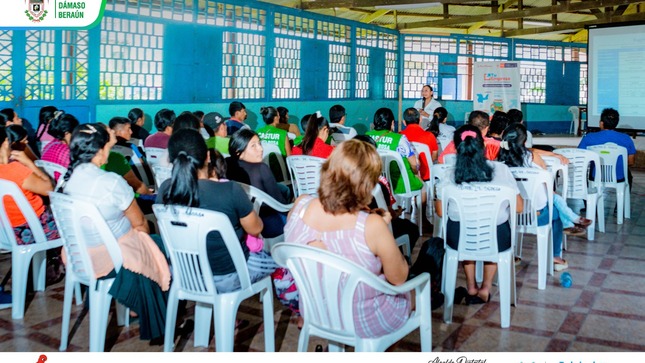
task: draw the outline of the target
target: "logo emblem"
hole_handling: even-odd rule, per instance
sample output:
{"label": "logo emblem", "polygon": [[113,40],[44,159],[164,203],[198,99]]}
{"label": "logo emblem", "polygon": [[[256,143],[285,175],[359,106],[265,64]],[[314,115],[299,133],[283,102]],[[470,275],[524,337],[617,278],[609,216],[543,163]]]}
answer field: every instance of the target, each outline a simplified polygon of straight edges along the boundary
{"label": "logo emblem", "polygon": [[33,22],[38,23],[43,20],[46,16],[48,12],[45,8],[45,4],[43,0],[27,0],[27,9],[25,12],[26,16]]}

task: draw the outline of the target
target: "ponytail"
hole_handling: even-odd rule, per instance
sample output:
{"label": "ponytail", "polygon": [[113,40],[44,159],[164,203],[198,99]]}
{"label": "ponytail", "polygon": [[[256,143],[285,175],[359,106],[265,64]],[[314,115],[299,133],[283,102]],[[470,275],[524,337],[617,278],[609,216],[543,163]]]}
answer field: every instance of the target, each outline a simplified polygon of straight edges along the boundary
{"label": "ponytail", "polygon": [[479,129],[471,125],[462,125],[454,134],[453,141],[456,147],[457,152],[457,156],[454,175],[456,184],[475,182],[488,182],[492,180],[493,176],[493,167],[488,164],[484,154],[485,146]]}
{"label": "ponytail", "polygon": [[59,191],[62,192],[65,184],[70,178],[75,168],[82,164],[91,162],[94,157],[110,141],[110,135],[105,125],[97,122],[92,124],[84,124],[80,125],[73,131],[69,147],[70,149],[70,163],[68,167],[67,172],[63,177],[64,183],[60,186]]}
{"label": "ponytail", "polygon": [[329,122],[322,116],[318,117],[319,113],[315,113],[310,116],[308,123],[306,131],[302,141],[301,146],[303,151],[303,155],[308,155],[311,151],[315,143],[316,138],[318,138],[319,132],[325,127],[329,127]]}
{"label": "ponytail", "polygon": [[521,167],[526,165],[525,155],[530,151],[525,147],[526,135],[526,129],[523,124],[515,123],[510,125],[504,130],[497,160],[505,164],[510,167]]}
{"label": "ponytail", "polygon": [[45,106],[40,109],[39,114],[39,124],[37,130],[36,141],[40,141],[41,137],[47,130],[50,122],[55,116],[55,112],[59,110],[54,106]]}
{"label": "ponytail", "polygon": [[447,116],[447,111],[444,107],[439,107],[433,111],[433,117],[427,130],[428,131],[434,134],[435,137],[439,136],[440,131],[439,124],[443,122],[443,120],[445,120]]}
{"label": "ponytail", "polygon": [[171,137],[168,144],[169,160],[173,165],[169,188],[165,192],[162,199],[164,204],[174,204],[192,207],[199,207],[200,203],[198,181],[198,171],[205,166],[207,151],[205,141],[199,132],[193,129],[181,129],[174,133]]}

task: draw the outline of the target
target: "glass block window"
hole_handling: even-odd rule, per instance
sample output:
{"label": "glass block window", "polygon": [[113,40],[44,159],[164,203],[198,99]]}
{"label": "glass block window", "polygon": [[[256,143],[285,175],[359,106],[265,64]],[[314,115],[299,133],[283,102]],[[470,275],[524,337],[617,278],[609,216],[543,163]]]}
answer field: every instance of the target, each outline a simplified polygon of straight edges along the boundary
{"label": "glass block window", "polygon": [[350,94],[350,81],[351,77],[350,70],[350,47],[336,44],[329,44],[329,70],[328,93],[328,98],[349,98]]}
{"label": "glass block window", "polygon": [[546,60],[552,60],[561,61],[563,58],[563,48],[560,46],[534,45],[528,44],[516,44],[515,49],[515,58],[518,59]]}
{"label": "glass block window", "polygon": [[222,93],[222,99],[256,99],[265,97],[265,37],[261,35],[249,33],[224,32],[223,37],[223,61],[222,80],[223,82]]}
{"label": "glass block window", "polygon": [[[456,95],[455,99],[460,100],[472,100],[473,98],[472,86],[473,78],[473,63],[478,62],[499,61],[499,59],[491,58],[478,57],[458,56]],[[442,99],[450,98],[444,94]]]}
{"label": "glass block window", "polygon": [[55,34],[53,30],[26,30],[26,48],[25,53],[26,57],[25,92],[25,100],[54,100],[54,71],[55,63],[54,59],[55,49]]}
{"label": "glass block window", "polygon": [[101,100],[162,100],[163,50],[163,35],[164,29],[162,24],[117,18],[105,17],[101,24],[100,65],[100,92],[99,96]]}
{"label": "glass block window", "polygon": [[274,18],[274,33],[283,34],[308,38],[314,38],[315,22],[314,20],[297,16],[279,13],[275,13]]}
{"label": "glass block window", "polygon": [[523,103],[545,103],[546,87],[546,62],[532,61],[520,61],[520,73],[521,77],[520,86],[521,91],[520,100]]}
{"label": "glass block window", "polygon": [[378,43],[378,32],[374,30],[356,27],[355,34],[356,32],[356,44],[359,45],[373,47],[377,47]]}
{"label": "glass block window", "polygon": [[13,97],[13,93],[12,82],[13,84],[12,69],[13,65],[12,60],[12,54],[13,50],[12,43],[12,31],[4,31],[0,30],[0,101],[10,101]]}
{"label": "glass block window", "polygon": [[328,22],[322,21],[317,21],[317,39],[340,42],[346,43],[350,41],[350,27],[342,24]]}
{"label": "glass block window", "polygon": [[421,98],[420,93],[422,86],[428,84],[432,86],[434,90],[438,90],[437,86],[438,80],[438,65],[439,61],[437,55],[423,54],[412,54],[406,53],[404,56],[403,93],[403,98]]}
{"label": "glass block window", "polygon": [[475,40],[462,40],[459,44],[459,54],[466,55],[473,55],[478,56],[493,57],[508,58],[509,55],[508,50],[508,43],[504,42],[487,41]]}
{"label": "glass block window", "polygon": [[83,30],[77,31],[62,31],[62,62],[61,69],[62,73],[61,78],[62,98],[68,100],[86,100],[88,97],[88,61],[89,57],[88,46],[89,40],[87,31]]}
{"label": "glass block window", "polygon": [[449,54],[456,54],[457,50],[457,41],[453,38],[434,37],[412,36],[406,36],[404,39],[404,51],[423,52],[427,52]]}
{"label": "glass block window", "polygon": [[370,53],[369,49],[365,48],[356,48],[356,73],[355,96],[357,98],[369,98],[369,59]]}
{"label": "glass block window", "polygon": [[397,77],[398,73],[397,62],[397,52],[385,52],[385,98],[397,98],[398,94],[397,89]]}
{"label": "glass block window", "polygon": [[273,98],[283,99],[288,98],[296,99],[300,97],[301,61],[301,40],[297,39],[283,38],[276,38],[276,43],[273,51],[274,61],[273,75],[274,83],[274,87],[272,93]]}
{"label": "glass block window", "polygon": [[263,9],[258,9],[246,6],[240,5],[227,4],[211,0],[199,1],[199,8],[197,14],[197,23],[220,26],[228,26],[240,29],[255,30],[264,30],[266,25],[266,11]]}
{"label": "glass block window", "polygon": [[137,1],[115,0],[107,0],[106,6],[106,10],[110,10],[118,12],[159,18],[190,22],[194,21],[194,14],[192,4],[182,0],[141,0]]}
{"label": "glass block window", "polygon": [[567,61],[577,61],[586,63],[587,61],[587,55],[586,48],[572,47],[566,47],[564,50],[564,60]]}
{"label": "glass block window", "polygon": [[579,100],[579,104],[581,105],[585,105],[587,104],[588,86],[588,66],[585,62],[585,64],[580,64],[580,73],[579,80],[580,78]]}
{"label": "glass block window", "polygon": [[393,50],[397,50],[398,46],[398,35],[383,32],[379,32],[379,42],[378,44],[379,48],[384,49]]}

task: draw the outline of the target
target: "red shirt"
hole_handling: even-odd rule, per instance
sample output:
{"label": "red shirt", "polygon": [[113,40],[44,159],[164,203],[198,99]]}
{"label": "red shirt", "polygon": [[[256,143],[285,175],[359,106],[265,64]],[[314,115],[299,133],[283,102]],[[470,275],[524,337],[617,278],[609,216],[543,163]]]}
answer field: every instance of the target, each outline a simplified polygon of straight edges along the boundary
{"label": "red shirt", "polygon": [[[498,155],[500,147],[500,141],[492,138],[484,137],[485,151],[485,156],[488,160],[495,161]],[[456,154],[456,149],[452,140],[446,147],[440,155],[438,159],[439,163],[444,163],[444,156],[450,154]]]}
{"label": "red shirt", "polygon": [[[426,131],[421,127],[417,124],[410,124],[400,133],[406,136],[410,142],[418,142],[424,144],[428,146],[431,153],[437,151],[438,151],[438,147],[436,137],[430,132]],[[419,158],[420,160],[420,174],[423,180],[429,180],[430,176],[430,171],[427,166],[428,164],[425,154],[420,154]]]}
{"label": "red shirt", "polygon": [[[332,146],[327,144],[319,138],[317,137],[314,142],[314,144],[308,155],[327,159],[335,148]],[[292,150],[292,155],[303,155],[302,143],[301,145],[295,146]]]}

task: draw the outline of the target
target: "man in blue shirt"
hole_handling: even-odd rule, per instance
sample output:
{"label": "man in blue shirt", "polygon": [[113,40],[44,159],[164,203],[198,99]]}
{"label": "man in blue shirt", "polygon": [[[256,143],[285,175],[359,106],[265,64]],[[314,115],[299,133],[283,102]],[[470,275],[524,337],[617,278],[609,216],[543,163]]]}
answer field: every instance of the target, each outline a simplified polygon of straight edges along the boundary
{"label": "man in blue shirt", "polygon": [[[590,146],[603,144],[611,142],[626,148],[628,156],[627,164],[630,166],[634,164],[636,151],[635,145],[629,135],[615,131],[619,121],[619,112],[612,108],[607,108],[602,111],[599,127],[600,126],[601,131],[594,133],[590,133],[583,137],[577,148],[585,149]],[[622,165],[622,161],[619,157],[616,171],[618,180],[625,180],[625,173]],[[628,181],[631,192],[632,180],[631,172],[628,167]]]}

